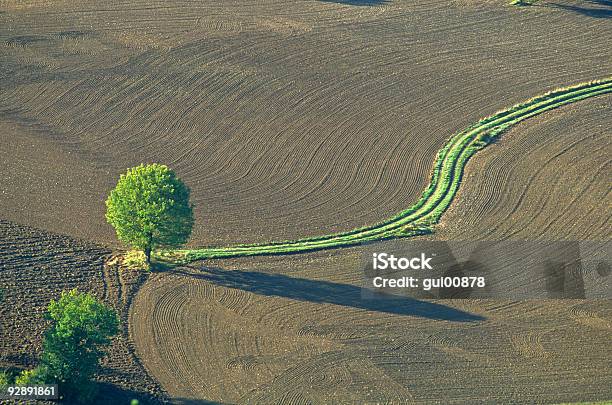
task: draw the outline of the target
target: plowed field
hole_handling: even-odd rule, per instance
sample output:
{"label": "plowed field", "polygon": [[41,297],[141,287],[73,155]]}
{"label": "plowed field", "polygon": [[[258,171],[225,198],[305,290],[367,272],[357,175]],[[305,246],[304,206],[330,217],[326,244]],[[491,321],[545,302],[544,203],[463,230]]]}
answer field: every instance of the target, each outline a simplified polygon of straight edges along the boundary
{"label": "plowed field", "polygon": [[[185,1],[3,0],[0,7],[0,281],[11,288],[1,308],[0,365],[32,365],[39,349],[43,306],[64,288],[87,288],[118,309],[126,327],[105,362],[103,381],[117,383],[109,398],[125,398],[139,392],[153,401],[165,399],[164,390],[178,403],[213,401],[236,403],[386,403],[563,402],[612,399],[612,305],[609,300],[474,300],[416,301],[410,304],[368,303],[361,299],[360,247],[288,256],[211,260],[151,275],[141,287],[144,276],[124,274],[102,262],[118,244],[104,217],[104,198],[125,168],[144,162],[168,163],[191,188],[197,221],[191,246],[259,243],[323,235],[377,223],[413,205],[429,182],[435,157],[451,136],[493,113],[553,89],[611,76],[612,8],[609,1],[542,0],[534,7],[514,8],[504,0],[473,0]],[[469,162],[458,195],[432,237],[443,239],[605,239],[610,237],[611,101],[609,94],[548,112],[515,126]]]}
{"label": "plowed field", "polygon": [[521,240],[539,238],[577,240],[608,240],[612,234],[612,195],[610,187],[612,176],[612,139],[610,130],[612,123],[612,104],[609,96],[596,100],[587,100],[578,105],[565,107],[561,110],[520,124],[503,137],[500,142],[482,151],[468,164],[465,179],[453,207],[444,217],[436,237],[444,239],[492,240],[511,239]]}
{"label": "plowed field", "polygon": [[155,161],[170,164],[192,187],[198,223],[193,245],[257,242],[319,235],[374,223],[412,204],[426,186],[435,155],[451,135],[482,117],[556,87],[608,76],[612,31],[607,20],[556,7],[509,8],[503,2],[382,1],[356,5],[351,2],[136,2],[123,0],[101,4],[95,1],[63,2],[3,1],[0,16],[0,119],[4,136],[14,142],[2,142],[2,167],[10,193],[2,194],[2,218],[108,243],[114,242],[112,230],[104,222],[102,201],[120,172],[137,163]]}
{"label": "plowed field", "polygon": [[174,398],[201,399],[232,403],[467,403],[556,403],[610,398],[609,339],[612,332],[612,307],[607,300],[557,300],[523,301],[466,299],[382,304],[363,300],[360,291],[360,250],[350,248],[301,256],[236,259],[195,267],[178,269],[172,273],[154,275],[139,292],[132,308],[131,325],[137,344],[137,351],[154,377],[158,379]]}

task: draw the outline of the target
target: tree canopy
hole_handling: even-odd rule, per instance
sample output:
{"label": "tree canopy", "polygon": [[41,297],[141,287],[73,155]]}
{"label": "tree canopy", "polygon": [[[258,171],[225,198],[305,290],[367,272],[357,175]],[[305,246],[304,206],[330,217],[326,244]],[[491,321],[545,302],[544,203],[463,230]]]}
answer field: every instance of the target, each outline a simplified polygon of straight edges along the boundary
{"label": "tree canopy", "polygon": [[111,192],[106,202],[107,209],[106,216],[108,222],[113,225],[120,240],[134,248],[144,250],[148,264],[150,263],[151,250],[161,247],[175,247],[185,243],[190,236],[194,221],[192,207],[189,201],[190,190],[167,166],[159,164],[142,164],[123,173],[115,188]]}

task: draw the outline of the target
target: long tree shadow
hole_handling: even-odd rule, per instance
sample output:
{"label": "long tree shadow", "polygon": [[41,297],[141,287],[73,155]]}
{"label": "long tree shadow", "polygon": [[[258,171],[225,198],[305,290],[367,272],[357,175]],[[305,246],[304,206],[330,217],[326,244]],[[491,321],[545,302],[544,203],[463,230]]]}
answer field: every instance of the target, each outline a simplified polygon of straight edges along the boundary
{"label": "long tree shadow", "polygon": [[[154,405],[160,403],[160,399],[146,392],[137,391],[106,382],[101,382],[97,384],[99,390],[95,399],[88,403],[95,405],[118,404],[130,404],[133,399],[137,399],[140,405]],[[70,403],[68,402],[60,402],[63,403]]]}
{"label": "long tree shadow", "polygon": [[232,270],[226,270],[208,267],[197,269],[189,268],[198,272],[189,272],[178,269],[172,270],[171,272],[208,281],[215,284],[229,288],[239,289],[261,295],[281,297],[301,301],[332,304],[392,314],[414,316],[438,320],[443,320],[459,322],[471,322],[484,320],[484,317],[466,312],[441,304],[405,297],[383,294],[378,294],[375,298],[369,299],[362,297],[362,289],[356,286],[345,284],[291,277],[283,275],[260,272]]}
{"label": "long tree shadow", "polygon": [[583,15],[594,18],[612,18],[612,1],[606,0],[590,0],[588,3],[600,5],[606,8],[596,7],[587,7],[561,4],[557,3],[552,3],[547,6],[561,9]]}

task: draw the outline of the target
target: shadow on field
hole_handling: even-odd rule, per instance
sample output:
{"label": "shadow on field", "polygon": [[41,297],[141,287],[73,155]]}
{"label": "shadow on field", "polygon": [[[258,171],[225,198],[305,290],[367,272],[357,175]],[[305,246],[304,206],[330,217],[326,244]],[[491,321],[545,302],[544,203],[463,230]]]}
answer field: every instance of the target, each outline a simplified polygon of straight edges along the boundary
{"label": "shadow on field", "polygon": [[170,272],[178,274],[205,280],[218,285],[250,292],[261,295],[281,297],[301,301],[332,304],[392,314],[414,316],[430,319],[460,322],[471,322],[484,320],[484,317],[459,310],[440,304],[410,298],[379,294],[377,299],[363,299],[361,288],[353,285],[290,277],[279,274],[234,270],[225,270],[217,268],[190,268],[199,272],[193,273],[176,269]]}
{"label": "shadow on field", "polygon": [[358,6],[375,6],[390,3],[390,0],[320,0],[321,2],[330,3],[334,3],[347,5]]}
{"label": "shadow on field", "polygon": [[605,6],[612,7],[612,0],[587,0],[587,2],[594,4],[601,5]]}
{"label": "shadow on field", "polygon": [[118,404],[124,404],[129,405],[132,399],[136,399],[139,401],[139,405],[152,405],[157,404],[161,401],[148,393],[135,391],[130,389],[118,386],[114,384],[106,383],[103,382],[98,384],[99,393],[91,403],[92,405]]}
{"label": "shadow on field", "polygon": [[598,5],[603,7],[585,7],[581,6],[567,5],[555,3],[551,3],[548,7],[552,7],[561,9],[583,15],[594,18],[612,18],[612,1],[608,0],[591,0],[587,3]]}

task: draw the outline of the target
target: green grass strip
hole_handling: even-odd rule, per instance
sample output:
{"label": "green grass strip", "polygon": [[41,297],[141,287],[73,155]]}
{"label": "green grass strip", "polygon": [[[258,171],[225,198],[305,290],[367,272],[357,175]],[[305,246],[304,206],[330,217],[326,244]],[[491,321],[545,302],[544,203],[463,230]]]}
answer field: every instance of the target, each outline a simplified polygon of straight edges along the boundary
{"label": "green grass strip", "polygon": [[432,232],[434,227],[451,204],[459,189],[466,164],[475,153],[485,147],[509,128],[531,117],[580,100],[612,92],[612,77],[559,89],[531,99],[485,118],[464,130],[454,135],[438,153],[433,167],[430,183],[416,203],[390,218],[374,225],[358,228],[348,231],[310,238],[296,240],[231,246],[159,251],[154,255],[159,259],[182,263],[211,258],[224,258],[261,255],[290,254],[355,245],[365,242],[420,235]]}

